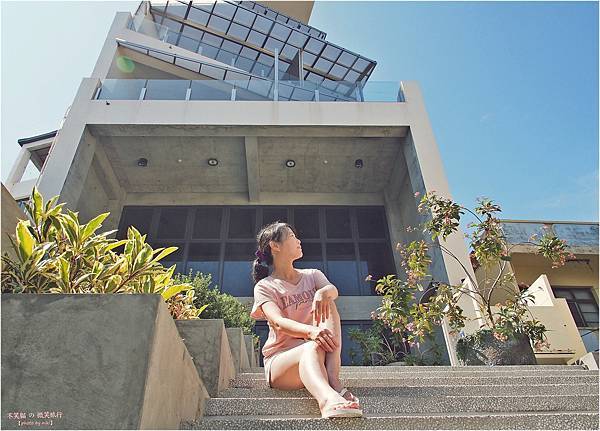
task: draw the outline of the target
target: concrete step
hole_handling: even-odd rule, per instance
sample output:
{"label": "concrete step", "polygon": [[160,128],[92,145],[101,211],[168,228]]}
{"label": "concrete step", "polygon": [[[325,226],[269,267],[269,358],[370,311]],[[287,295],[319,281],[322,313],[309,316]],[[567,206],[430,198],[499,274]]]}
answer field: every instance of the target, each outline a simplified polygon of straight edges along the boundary
{"label": "concrete step", "polygon": [[[598,394],[599,388],[598,382],[591,384],[542,384],[492,385],[488,384],[478,385],[447,385],[425,386],[373,387],[348,387],[358,398],[370,396],[412,396],[416,397],[429,396],[457,395],[496,395],[500,396],[509,395],[593,395]],[[219,394],[219,398],[294,398],[311,397],[310,393],[305,389],[286,391],[270,388],[261,389],[251,388],[230,388]]]}
{"label": "concrete step", "polygon": [[589,429],[598,430],[598,412],[571,412],[567,413],[547,412],[525,413],[486,413],[468,413],[411,414],[371,415],[361,418],[346,418],[326,419],[311,417],[285,416],[276,417],[244,416],[218,416],[206,417],[194,422],[182,422],[180,429],[300,429],[444,429]]}
{"label": "concrete step", "polygon": [[[495,372],[499,370],[510,371],[517,370],[538,371],[561,370],[587,370],[586,366],[580,365],[516,365],[494,366],[479,365],[477,366],[341,366],[341,372],[362,372],[369,371],[386,373],[391,371],[398,372],[418,373],[422,372],[439,371],[463,371],[467,370],[478,371],[486,371]],[[243,371],[249,373],[264,373],[264,367],[255,367]]]}
{"label": "concrete step", "polygon": [[[465,369],[467,370],[447,371],[436,371],[413,373],[390,371],[386,373],[370,371],[340,371],[340,377],[355,378],[401,378],[413,376],[424,377],[445,377],[449,378],[462,377],[478,377],[499,376],[503,377],[522,376],[544,376],[548,375],[555,376],[598,376],[598,371],[592,370],[550,370],[546,371],[518,370],[508,370],[498,369],[494,371],[484,371]],[[237,376],[244,379],[264,379],[266,374],[262,373],[241,373]]]}
{"label": "concrete step", "polygon": [[[439,413],[472,412],[528,412],[551,411],[598,411],[599,403],[598,395],[559,395],[541,396],[537,395],[515,396],[452,396],[421,397],[402,397],[398,396],[386,397],[361,397],[361,405],[364,413],[368,415],[374,414]],[[263,416],[296,415],[300,412],[304,415],[311,415],[321,417],[317,402],[313,397],[297,398],[254,399],[240,398],[215,398],[207,400],[205,416],[234,416],[238,415]]]}
{"label": "concrete step", "polygon": [[[349,387],[392,387],[446,385],[484,385],[551,384],[593,384],[598,382],[598,374],[573,375],[558,374],[554,375],[549,373],[540,374],[530,373],[526,375],[501,375],[471,376],[455,375],[433,376],[425,375],[421,376],[409,375],[404,376],[394,375],[386,375],[358,377],[342,375],[340,379],[343,385]],[[268,388],[264,375],[258,376],[242,374],[232,381],[230,387],[247,388]]]}

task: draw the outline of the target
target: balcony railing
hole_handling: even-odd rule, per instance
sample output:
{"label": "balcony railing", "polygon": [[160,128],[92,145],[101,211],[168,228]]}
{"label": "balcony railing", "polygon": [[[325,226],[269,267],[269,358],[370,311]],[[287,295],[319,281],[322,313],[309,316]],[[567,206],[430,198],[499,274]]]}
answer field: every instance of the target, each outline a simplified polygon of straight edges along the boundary
{"label": "balcony railing", "polygon": [[348,98],[326,88],[307,81],[277,81],[252,79],[248,80],[178,80],[156,79],[103,79],[93,99],[102,100],[181,100],[192,101],[197,100],[270,101],[365,102],[403,102],[402,93],[398,82],[369,82],[363,86],[359,83],[336,83],[347,86]]}

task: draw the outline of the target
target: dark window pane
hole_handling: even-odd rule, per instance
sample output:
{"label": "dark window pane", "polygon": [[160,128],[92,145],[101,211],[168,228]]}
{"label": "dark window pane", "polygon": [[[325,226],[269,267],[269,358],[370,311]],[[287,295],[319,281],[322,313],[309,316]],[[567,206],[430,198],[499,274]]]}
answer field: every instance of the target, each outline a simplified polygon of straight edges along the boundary
{"label": "dark window pane", "polygon": [[302,209],[294,209],[294,226],[300,239],[316,239],[320,238],[319,220],[318,209],[316,208],[304,208]]}
{"label": "dark window pane", "polygon": [[160,212],[160,217],[157,238],[184,239],[185,233],[188,208],[163,208]]}
{"label": "dark window pane", "polygon": [[200,272],[204,274],[211,274],[212,278],[212,282],[216,285],[220,285],[219,280],[219,268],[221,243],[193,243],[189,245],[187,271],[189,272],[190,268],[193,272]]}
{"label": "dark window pane", "polygon": [[574,302],[568,301],[567,302],[568,306],[570,310],[576,324],[576,326],[580,327],[585,326],[584,320],[579,311],[576,304]]}
{"label": "dark window pane", "polygon": [[589,313],[584,313],[586,312],[582,313],[585,320],[586,326],[597,326],[597,325],[599,321],[597,312]]}
{"label": "dark window pane", "polygon": [[224,271],[221,291],[237,296],[244,296],[248,297],[253,296],[253,290],[254,282],[251,277],[252,263],[255,257],[254,254],[256,248],[254,243],[227,243],[225,251]]}
{"label": "dark window pane", "polygon": [[575,298],[579,300],[579,299],[588,300],[593,300],[594,298],[591,289],[574,288],[572,291]]}
{"label": "dark window pane", "polygon": [[353,243],[330,243],[326,245],[327,253],[327,277],[338,289],[340,295],[360,295],[360,292],[357,280],[357,274],[356,261]]}
{"label": "dark window pane", "polygon": [[233,208],[230,210],[229,231],[229,238],[254,238],[256,221],[256,209],[247,209]]}
{"label": "dark window pane", "polygon": [[276,221],[288,223],[287,212],[287,208],[264,208],[263,211],[262,227]]}
{"label": "dark window pane", "polygon": [[326,216],[327,238],[352,238],[350,223],[350,215],[348,209],[340,208],[326,208]]}
{"label": "dark window pane", "polygon": [[555,296],[561,298],[570,299],[574,298],[574,296],[571,291],[571,289],[565,289],[553,288],[553,292]]}
{"label": "dark window pane", "polygon": [[385,234],[386,230],[384,214],[382,209],[378,208],[358,208],[356,209],[359,237],[362,238],[386,238]]}
{"label": "dark window pane", "polygon": [[[364,294],[376,295],[375,286],[375,281],[387,275],[396,273],[394,263],[389,248],[389,244],[385,243],[359,243],[359,272],[360,282],[362,285]],[[372,281],[363,281],[369,274],[372,275]]]}
{"label": "dark window pane", "polygon": [[155,249],[162,247],[164,248],[171,247],[178,247],[178,250],[175,251],[159,261],[160,264],[166,268],[168,268],[174,264],[177,264],[175,273],[183,273],[184,269],[183,262],[183,255],[185,244],[181,243],[173,242],[175,243],[167,242],[149,242],[150,245]]}
{"label": "dark window pane", "polygon": [[315,268],[319,269],[323,271],[324,267],[322,257],[322,247],[320,243],[312,243],[302,242],[301,245],[303,254],[302,258],[299,259],[294,262],[294,266],[297,268]]}
{"label": "dark window pane", "polygon": [[221,223],[222,215],[222,208],[197,208],[195,211],[195,216],[193,234],[193,238],[200,239],[216,239],[220,238]]}
{"label": "dark window pane", "polygon": [[134,226],[142,234],[148,234],[150,230],[153,210],[152,208],[142,208],[128,207],[124,209],[122,216],[123,222],[122,220],[121,228],[119,232],[118,239],[123,239],[127,237],[127,231],[129,226]]}

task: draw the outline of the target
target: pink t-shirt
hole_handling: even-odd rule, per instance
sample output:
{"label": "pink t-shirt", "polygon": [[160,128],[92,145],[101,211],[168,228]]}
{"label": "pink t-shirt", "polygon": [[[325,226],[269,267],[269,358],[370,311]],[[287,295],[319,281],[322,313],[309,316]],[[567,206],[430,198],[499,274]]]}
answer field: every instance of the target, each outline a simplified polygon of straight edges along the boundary
{"label": "pink t-shirt", "polygon": [[[319,289],[331,283],[319,269],[296,269],[303,274],[298,284],[294,285],[286,281],[273,278],[269,276],[258,281],[254,288],[254,301],[250,316],[256,320],[268,320],[264,314],[261,305],[269,301],[273,302],[280,308],[282,316],[305,324],[312,325],[312,317],[311,310],[315,292]],[[267,341],[262,350],[263,356],[266,358],[281,350],[287,350],[303,343],[303,339],[294,337],[279,330],[269,321],[269,333]]]}

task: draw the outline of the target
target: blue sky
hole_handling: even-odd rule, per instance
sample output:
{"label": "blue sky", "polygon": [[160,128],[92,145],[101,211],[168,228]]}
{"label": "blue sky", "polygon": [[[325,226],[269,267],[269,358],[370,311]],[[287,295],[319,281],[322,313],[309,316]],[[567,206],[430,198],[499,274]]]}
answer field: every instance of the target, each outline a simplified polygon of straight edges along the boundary
{"label": "blue sky", "polygon": [[[598,3],[591,2],[351,2],[315,2],[310,24],[325,31],[328,40],[378,61],[371,81],[417,80],[420,84],[453,197],[470,207],[478,196],[489,196],[503,207],[503,218],[598,221]],[[3,2],[1,13],[2,181],[6,178],[18,151],[17,139],[56,129],[65,111],[72,101],[81,78],[89,76],[116,11],[136,9],[138,2]],[[65,58],[63,46],[69,46],[70,58]]]}

